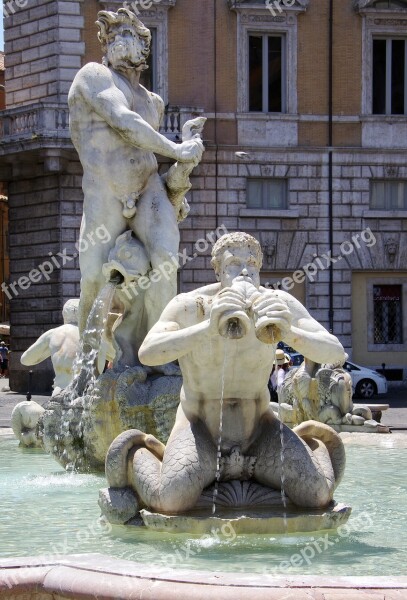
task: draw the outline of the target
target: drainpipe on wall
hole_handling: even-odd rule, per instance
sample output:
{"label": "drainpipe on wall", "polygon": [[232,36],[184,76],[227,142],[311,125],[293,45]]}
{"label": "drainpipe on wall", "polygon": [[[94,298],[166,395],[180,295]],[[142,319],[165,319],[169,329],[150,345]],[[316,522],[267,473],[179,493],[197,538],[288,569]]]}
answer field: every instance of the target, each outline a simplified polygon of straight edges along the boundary
{"label": "drainpipe on wall", "polygon": [[[329,213],[329,249],[332,257],[333,255],[333,0],[329,0],[329,68],[328,91],[329,118],[328,127],[328,159]],[[331,261],[329,269],[329,330],[333,334],[334,324],[333,288],[333,265]]]}
{"label": "drainpipe on wall", "polygon": [[216,224],[216,228],[220,227],[219,226],[218,201],[218,150],[217,120],[217,0],[214,0],[214,70],[214,132],[215,154],[215,206]]}

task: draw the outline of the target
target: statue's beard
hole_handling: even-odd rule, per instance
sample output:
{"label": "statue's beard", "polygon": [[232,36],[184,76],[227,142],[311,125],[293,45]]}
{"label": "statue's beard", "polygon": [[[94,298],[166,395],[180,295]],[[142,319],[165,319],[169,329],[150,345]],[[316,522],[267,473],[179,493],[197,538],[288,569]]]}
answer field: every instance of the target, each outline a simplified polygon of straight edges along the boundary
{"label": "statue's beard", "polygon": [[142,53],[132,51],[128,46],[119,42],[110,46],[108,54],[108,60],[114,69],[121,70],[127,70],[131,69],[143,71],[146,67],[146,60]]}

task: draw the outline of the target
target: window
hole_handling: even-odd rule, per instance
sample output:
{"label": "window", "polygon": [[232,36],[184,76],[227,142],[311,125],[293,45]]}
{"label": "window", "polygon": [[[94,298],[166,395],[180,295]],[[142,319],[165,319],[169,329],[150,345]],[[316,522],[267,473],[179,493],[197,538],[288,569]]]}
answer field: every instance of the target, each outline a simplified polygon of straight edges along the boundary
{"label": "window", "polygon": [[[297,88],[298,79],[297,66],[299,49],[298,40],[298,17],[307,10],[309,0],[292,0],[279,10],[276,3],[276,15],[270,10],[265,0],[228,0],[229,8],[237,14],[237,92],[238,136],[239,144],[258,145],[268,146],[281,145],[297,145],[297,123],[285,117],[278,118],[281,114],[298,115]],[[253,130],[260,121],[264,120],[265,115],[273,115],[274,127],[264,127],[263,135],[253,135]]]}
{"label": "window", "polygon": [[261,179],[251,178],[247,179],[246,198],[247,208],[254,209],[287,209],[287,179]]}
{"label": "window", "polygon": [[373,210],[407,210],[407,181],[395,181],[388,180],[382,181],[378,180],[376,181],[372,181],[371,185],[370,208]]}
{"label": "window", "polygon": [[374,324],[374,344],[403,344],[402,300],[402,285],[373,285],[373,292]]}
{"label": "window", "polygon": [[150,91],[158,93],[157,84],[157,28],[150,28],[152,38],[151,39],[150,54],[147,61],[148,69],[142,72],[140,79],[140,83]]}
{"label": "window", "polygon": [[406,1],[404,0],[378,0],[372,4],[374,8],[385,9],[389,9],[406,8]]}
{"label": "window", "polygon": [[406,75],[407,67],[407,45],[405,39],[388,39],[379,38],[373,40],[373,114],[385,114],[402,115],[407,114],[407,79]]}
{"label": "window", "polygon": [[285,61],[285,37],[280,35],[254,34],[249,34],[249,112],[286,112],[285,87],[284,67]]}

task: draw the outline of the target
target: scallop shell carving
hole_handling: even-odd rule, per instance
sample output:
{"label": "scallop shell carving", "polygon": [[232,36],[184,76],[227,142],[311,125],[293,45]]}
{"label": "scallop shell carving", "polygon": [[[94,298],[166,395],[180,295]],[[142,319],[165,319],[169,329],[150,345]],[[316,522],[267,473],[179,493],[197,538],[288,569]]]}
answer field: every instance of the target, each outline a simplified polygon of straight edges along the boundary
{"label": "scallop shell carving", "polygon": [[[241,508],[265,506],[282,506],[282,501],[281,492],[261,485],[252,481],[242,481],[234,480],[227,482],[223,482],[219,484],[218,491],[216,498],[216,506],[228,508]],[[197,503],[196,508],[204,508],[212,506],[214,495],[214,485],[203,491]]]}

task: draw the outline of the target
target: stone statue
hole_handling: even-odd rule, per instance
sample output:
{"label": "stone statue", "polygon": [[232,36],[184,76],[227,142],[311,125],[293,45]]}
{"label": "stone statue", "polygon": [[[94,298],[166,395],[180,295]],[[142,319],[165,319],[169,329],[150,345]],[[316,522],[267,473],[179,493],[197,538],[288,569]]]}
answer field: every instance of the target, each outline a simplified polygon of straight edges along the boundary
{"label": "stone statue", "polygon": [[[178,296],[171,301],[142,344],[139,355],[142,363],[152,366],[178,359],[184,379],[175,424],[166,447],[153,437],[136,430],[125,432],[114,441],[107,455],[106,472],[110,488],[128,488],[122,492],[127,495],[129,487],[135,492],[138,504],[157,512],[180,513],[196,507],[203,491],[216,481],[218,466],[220,481],[235,480],[250,480],[279,491],[283,483],[284,491],[290,501],[300,507],[317,508],[326,507],[332,500],[334,490],[342,476],[345,464],[344,448],[339,436],[328,426],[311,421],[300,426],[298,434],[279,422],[270,407],[270,398],[267,385],[274,359],[277,341],[283,340],[316,362],[338,363],[345,360],[344,350],[338,340],[317,323],[294,297],[283,291],[266,289],[261,286],[259,273],[262,262],[261,245],[250,235],[239,232],[222,236],[213,247],[212,262],[218,282]],[[284,444],[284,473],[281,461],[282,437]]]}
{"label": "stone statue", "polygon": [[[200,117],[186,122],[182,129],[182,143],[176,144],[158,132],[165,112],[163,99],[140,85],[140,76],[146,65],[150,50],[151,33],[128,7],[98,13],[99,38],[104,55],[103,64],[89,63],[77,73],[69,94],[71,136],[83,168],[84,205],[79,244],[79,258],[81,274],[81,297],[79,307],[79,350],[71,384],[61,397],[49,404],[42,420],[43,444],[64,467],[78,469],[103,468],[107,449],[119,434],[130,427],[139,427],[167,439],[171,429],[181,386],[180,370],[176,364],[164,364],[151,369],[142,366],[137,358],[140,345],[166,305],[177,293],[179,234],[178,223],[188,215],[189,206],[185,196],[191,186],[189,176],[202,157],[204,146],[200,136],[206,119]],[[159,175],[156,153],[174,160],[167,173]],[[102,239],[97,233],[101,227],[105,234]]]}
{"label": "stone statue", "polygon": [[[177,145],[158,132],[164,113],[164,102],[159,96],[145,89],[140,83],[140,74],[147,68],[146,63],[150,51],[151,33],[128,8],[120,8],[117,12],[101,11],[98,15],[99,38],[104,54],[103,64],[89,63],[77,73],[69,94],[71,138],[79,154],[83,169],[84,210],[81,231],[81,240],[92,239],[92,243],[80,244],[81,293],[79,327],[82,334],[94,301],[104,283],[102,268],[108,261],[109,254],[119,236],[129,229],[143,246],[149,263],[149,270],[155,271],[171,256],[177,256],[179,245],[178,221],[186,216],[189,208],[183,194],[190,188],[188,176],[201,159],[204,148],[200,135],[205,119],[199,118],[186,123],[183,132],[183,142]],[[176,294],[176,268],[170,277],[152,281],[145,293],[145,307],[148,329],[156,322],[163,309]],[[156,153],[177,161],[165,175],[159,176]],[[102,223],[110,233],[111,243],[102,242],[92,235]]]}
{"label": "stone statue", "polygon": [[27,447],[42,447],[42,441],[38,434],[38,424],[45,411],[43,407],[34,401],[28,401],[26,400],[16,405],[13,410],[11,416],[11,424],[14,434],[20,442],[20,445]]}
{"label": "stone statue", "polygon": [[50,330],[41,335],[35,343],[22,354],[21,363],[26,366],[32,366],[41,363],[50,357],[54,368],[55,376],[52,396],[57,396],[67,387],[72,378],[72,368],[79,346],[78,315],[78,307],[79,301],[75,299],[71,299],[66,302],[62,312],[65,324]]}
{"label": "stone statue", "polygon": [[293,369],[289,371],[278,391],[278,404],[272,402],[272,407],[280,419],[293,426],[309,420],[313,420],[328,424],[340,431],[350,431],[357,430],[363,427],[363,431],[384,431],[385,429],[372,419],[372,413],[368,406],[354,406],[352,399],[353,393],[351,375],[342,367],[343,361],[336,364],[318,364],[305,357],[303,364],[297,369]]}

